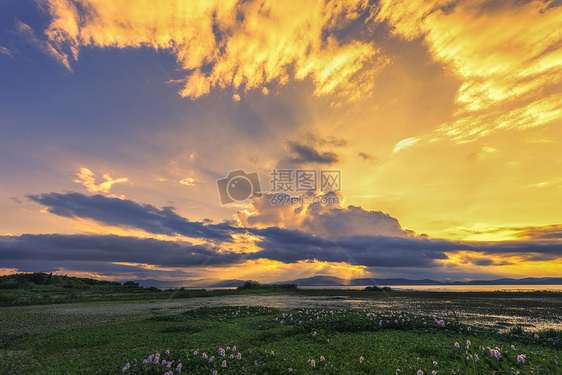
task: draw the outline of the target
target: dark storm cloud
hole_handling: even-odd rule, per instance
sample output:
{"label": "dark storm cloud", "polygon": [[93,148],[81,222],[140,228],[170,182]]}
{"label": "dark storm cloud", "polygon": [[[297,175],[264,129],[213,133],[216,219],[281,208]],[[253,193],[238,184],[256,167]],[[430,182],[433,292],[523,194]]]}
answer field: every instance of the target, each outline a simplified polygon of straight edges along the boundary
{"label": "dark storm cloud", "polygon": [[451,242],[452,246],[451,250],[463,250],[479,252],[487,254],[547,254],[555,256],[562,256],[562,241],[499,241],[497,242]]}
{"label": "dark storm cloud", "polygon": [[508,262],[497,262],[492,259],[483,258],[481,259],[471,259],[470,262],[475,265],[480,266],[490,266],[492,265],[496,266],[503,265],[508,265],[512,263]]}
{"label": "dark storm cloud", "polygon": [[149,233],[171,235],[177,234],[192,238],[203,238],[209,240],[217,240],[228,241],[232,239],[231,234],[240,230],[226,223],[218,224],[206,224],[199,222],[193,222],[177,214],[172,206],[159,208],[148,204],[141,204],[130,200],[117,198],[110,198],[100,195],[89,196],[78,193],[69,192],[64,194],[52,193],[36,195],[29,195],[28,198],[47,207],[48,211],[59,216],[74,218],[78,217],[90,219],[110,225],[115,226],[139,228]]}
{"label": "dark storm cloud", "polygon": [[308,164],[329,165],[335,164],[339,161],[339,157],[336,153],[328,151],[322,153],[312,146],[307,145],[293,141],[289,141],[289,148],[292,154],[284,161],[291,164],[304,165]]}
{"label": "dark storm cloud", "polygon": [[539,227],[530,227],[510,228],[517,232],[516,235],[522,238],[527,238],[537,240],[551,240],[562,239],[562,225],[551,225]]}
{"label": "dark storm cloud", "polygon": [[514,263],[504,260],[499,260],[489,257],[485,254],[477,254],[476,256],[472,256],[466,255],[461,257],[456,261],[460,264],[472,264],[478,266],[497,266],[510,265]]}
{"label": "dark storm cloud", "polygon": [[113,279],[118,278],[128,278],[128,275],[133,275],[138,278],[152,278],[164,276],[175,276],[179,277],[189,275],[189,272],[178,271],[174,269],[166,269],[160,270],[151,268],[147,268],[140,265],[130,264],[116,264],[107,262],[99,261],[53,260],[55,261],[41,260],[17,260],[13,259],[9,260],[2,259],[2,263],[5,268],[14,268],[21,272],[29,272],[62,273],[63,274],[68,271],[94,274],[104,276],[109,276]]}
{"label": "dark storm cloud", "polygon": [[0,259],[13,263],[30,260],[51,262],[56,261],[66,262],[71,261],[116,262],[141,263],[169,267],[183,267],[198,266],[204,263],[211,265],[216,265],[239,262],[243,255],[231,252],[221,252],[217,253],[213,247],[186,243],[110,235],[71,235],[49,234],[36,235],[26,234],[19,236],[8,236],[0,237]]}
{"label": "dark storm cloud", "polygon": [[249,254],[249,258],[265,258],[286,263],[292,263],[305,260],[314,260],[332,262],[347,262],[367,266],[390,267],[432,267],[436,259],[444,259],[448,257],[443,253],[451,246],[447,241],[427,240],[428,239],[379,236],[367,236],[359,235],[340,238],[337,242],[328,240],[298,231],[283,230],[278,228],[268,228],[260,230],[255,230],[255,234],[260,236],[264,239],[256,243],[262,250]]}
{"label": "dark storm cloud", "polygon": [[[447,259],[447,253],[462,251],[473,251],[471,263],[482,266],[496,264],[488,256],[499,254],[509,256],[517,255],[530,261],[562,258],[562,241],[553,240],[556,227],[546,233],[549,240],[506,241],[492,242],[463,242],[428,238],[423,236],[414,236],[411,232],[389,231],[374,235],[370,233],[354,233],[350,235],[337,237],[337,242],[331,241],[326,233],[315,235],[307,231],[286,229],[274,225],[264,228],[235,227],[228,223],[212,224],[205,222],[192,222],[176,213],[169,207],[160,208],[123,199],[104,197],[100,195],[88,196],[76,193],[56,194],[56,193],[29,196],[32,200],[46,206],[51,213],[70,218],[89,218],[106,224],[138,228],[155,234],[175,234],[202,239],[208,243],[203,245],[129,237],[76,235],[28,235],[0,237],[0,259],[11,264],[16,260],[125,262],[150,264],[171,267],[199,266],[212,256],[209,265],[220,265],[258,259],[267,259],[287,263],[306,261],[344,262],[372,267],[400,267],[423,268],[440,266],[439,260]],[[250,234],[257,237],[256,244],[258,251],[250,253],[219,252],[215,255],[213,244],[216,240],[232,241],[232,233]],[[358,209],[348,205],[346,216],[321,225],[334,229],[338,221],[348,221],[359,214]],[[393,227],[399,228],[397,221]]]}
{"label": "dark storm cloud", "polygon": [[364,160],[369,161],[375,160],[373,156],[368,154],[364,152],[360,152],[359,151],[358,156]]}
{"label": "dark storm cloud", "polygon": [[462,251],[470,251],[482,254],[474,264],[483,265],[494,263],[486,259],[486,255],[502,254],[507,255],[522,255],[531,259],[542,259],[547,254],[554,258],[562,257],[562,242],[547,242],[543,243],[514,241],[490,242],[460,242],[411,236],[407,237],[374,236],[358,235],[338,238],[337,242],[318,237],[298,231],[293,231],[276,228],[268,228],[251,231],[263,239],[256,244],[263,250],[249,254],[250,258],[264,258],[289,263],[307,260],[314,260],[332,262],[347,262],[372,267],[433,267],[438,265],[435,261],[447,259],[446,253]]}

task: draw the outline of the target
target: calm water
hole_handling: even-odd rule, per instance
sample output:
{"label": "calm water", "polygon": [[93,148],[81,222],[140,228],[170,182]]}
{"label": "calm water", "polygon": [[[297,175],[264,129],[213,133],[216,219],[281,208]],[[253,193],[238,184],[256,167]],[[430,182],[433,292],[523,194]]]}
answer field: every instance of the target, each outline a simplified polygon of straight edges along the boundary
{"label": "calm water", "polygon": [[394,289],[405,290],[418,290],[441,291],[473,292],[478,291],[546,291],[562,291],[562,285],[451,285],[453,286],[445,285],[428,285],[426,286],[399,286],[393,287]]}
{"label": "calm water", "polygon": [[[402,285],[391,286],[392,289],[399,290],[439,291],[458,292],[498,291],[541,291],[545,290],[552,291],[558,291],[562,292],[562,285]],[[360,290],[365,288],[367,286],[336,286],[332,287],[322,286],[304,286],[298,288],[305,289],[351,289]]]}
{"label": "calm water", "polygon": [[[458,292],[500,291],[527,291],[555,291],[562,292],[562,285],[392,285],[391,288],[395,290],[406,290],[429,291]],[[299,289],[322,290],[328,289],[335,290],[361,290],[368,286],[364,285],[362,286],[299,286]],[[216,290],[235,289],[234,287],[207,287],[206,290]],[[185,288],[198,290],[203,288]]]}

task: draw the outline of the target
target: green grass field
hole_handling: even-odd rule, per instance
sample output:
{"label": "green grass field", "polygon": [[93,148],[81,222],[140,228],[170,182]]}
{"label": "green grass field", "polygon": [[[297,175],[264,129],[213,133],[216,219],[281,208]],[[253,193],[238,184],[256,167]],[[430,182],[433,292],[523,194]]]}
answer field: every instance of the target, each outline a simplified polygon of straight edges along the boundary
{"label": "green grass field", "polygon": [[[449,311],[442,310],[443,315],[434,317],[430,307],[449,300],[447,294],[441,298],[422,296],[415,302],[378,308],[349,308],[358,305],[347,300],[346,292],[315,291],[316,297],[273,294],[264,299],[259,295],[227,296],[212,298],[194,298],[147,302],[129,301],[92,302],[88,303],[6,307],[0,308],[1,335],[0,348],[0,372],[4,374],[97,374],[120,373],[133,374],[212,374],[314,374],[397,374],[433,373],[444,374],[562,374],[562,333],[554,330],[534,332],[509,323],[488,324],[464,317],[459,305],[471,306],[469,298]],[[240,304],[252,305],[261,301],[281,307],[244,306]],[[404,297],[376,296],[384,303]],[[498,306],[497,295],[491,295],[489,303]],[[512,304],[504,302],[506,312],[513,308]],[[462,301],[462,293],[457,293],[457,299]],[[402,310],[396,308],[409,306],[413,308]],[[536,302],[545,301],[535,295]],[[481,306],[486,298],[474,306]],[[520,298],[528,303],[529,298]]]}

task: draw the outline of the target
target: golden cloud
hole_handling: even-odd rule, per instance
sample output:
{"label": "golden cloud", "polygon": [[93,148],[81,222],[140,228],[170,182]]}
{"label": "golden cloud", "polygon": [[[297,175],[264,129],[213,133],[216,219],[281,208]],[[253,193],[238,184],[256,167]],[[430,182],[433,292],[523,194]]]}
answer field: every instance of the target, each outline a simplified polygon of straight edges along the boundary
{"label": "golden cloud", "polygon": [[108,193],[111,188],[113,184],[119,183],[123,183],[128,181],[127,177],[123,178],[113,179],[108,174],[104,174],[103,177],[106,181],[96,184],[96,178],[93,172],[86,168],[80,168],[80,172],[76,176],[73,182],[79,183],[85,186],[89,192],[96,193]]}
{"label": "golden cloud", "polygon": [[545,1],[518,2],[513,0],[499,3],[481,0],[472,0],[459,2],[446,0],[427,1],[423,0],[403,1],[383,0],[374,19],[379,22],[386,22],[391,25],[393,33],[408,40],[423,38],[434,59],[444,64],[449,72],[463,81],[455,99],[457,109],[453,120],[440,126],[436,138],[448,138],[460,142],[471,141],[498,129],[521,129],[548,124],[562,119],[562,96],[559,91],[562,80],[562,34],[560,27],[562,23],[562,8]]}
{"label": "golden cloud", "polygon": [[194,179],[190,177],[187,177],[179,181],[179,183],[188,186],[195,186],[195,181]]}
{"label": "golden cloud", "polygon": [[185,73],[180,94],[195,99],[217,89],[245,90],[258,89],[267,94],[267,84],[285,84],[292,80],[312,82],[315,95],[359,100],[374,90],[378,73],[391,60],[379,53],[370,28],[373,23],[387,23],[391,28],[391,33],[407,40],[423,39],[433,58],[443,64],[450,74],[461,81],[455,100],[455,112],[451,120],[438,126],[431,139],[451,139],[459,143],[473,140],[497,130],[523,129],[553,123],[562,119],[562,95],[559,88],[562,83],[562,7],[538,0],[525,2],[510,0],[499,3],[482,0],[434,0],[382,1],[375,7],[365,0],[308,1],[301,2],[213,0],[195,1],[174,0],[163,2],[144,0],[42,0],[41,4],[51,18],[46,34],[46,51],[70,69],[72,60],[77,60],[82,47],[140,48],[147,47],[172,53]]}
{"label": "golden cloud", "polygon": [[181,95],[194,98],[207,94],[214,88],[261,89],[269,82],[284,84],[292,78],[314,82],[316,96],[334,94],[353,100],[373,90],[375,72],[388,61],[375,56],[377,50],[373,41],[339,40],[335,35],[370,10],[367,0],[286,2],[272,1],[190,1],[178,0],[159,2],[148,0],[122,0],[110,1],[88,0],[42,0],[43,7],[52,19],[45,33],[49,42],[58,53],[60,61],[77,60],[80,48],[85,46],[123,48],[148,47],[173,53],[182,69],[187,73]]}

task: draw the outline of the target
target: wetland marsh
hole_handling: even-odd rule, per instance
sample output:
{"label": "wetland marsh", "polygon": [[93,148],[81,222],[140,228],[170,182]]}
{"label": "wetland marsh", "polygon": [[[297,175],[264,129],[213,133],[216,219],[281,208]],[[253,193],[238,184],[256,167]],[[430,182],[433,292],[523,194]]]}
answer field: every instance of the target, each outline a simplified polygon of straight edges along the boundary
{"label": "wetland marsh", "polygon": [[[559,374],[562,361],[562,337],[560,333],[562,318],[562,294],[549,292],[520,293],[510,292],[473,292],[469,293],[408,291],[372,292],[353,290],[299,290],[294,292],[238,293],[205,297],[179,298],[171,291],[166,298],[147,300],[112,301],[0,307],[0,351],[1,373],[75,374],[138,373],[157,374],[174,373],[202,374],[281,373],[291,373],[374,374],[419,373],[430,374],[434,371],[439,374],[531,373]],[[154,364],[157,353],[159,364]]]}

